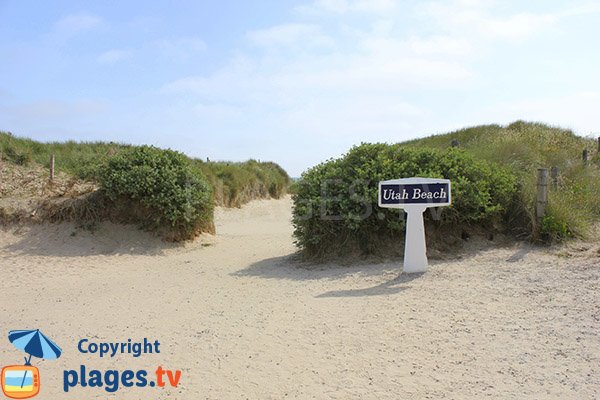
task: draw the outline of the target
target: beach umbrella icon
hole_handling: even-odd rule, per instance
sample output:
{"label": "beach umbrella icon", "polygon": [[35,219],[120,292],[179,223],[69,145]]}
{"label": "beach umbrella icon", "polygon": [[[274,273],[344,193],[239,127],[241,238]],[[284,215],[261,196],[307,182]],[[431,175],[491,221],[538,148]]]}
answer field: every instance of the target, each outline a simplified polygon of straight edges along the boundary
{"label": "beach umbrella icon", "polygon": [[[32,356],[44,359],[55,359],[59,358],[62,352],[61,348],[37,329],[35,330],[14,330],[9,332],[8,337],[10,342],[19,349],[24,351],[29,354],[29,358],[25,357],[25,365],[27,366],[31,365],[30,361]],[[21,388],[25,381],[28,372],[26,371],[21,384]]]}
{"label": "beach umbrella icon", "polygon": [[25,351],[29,356],[28,360],[26,356],[26,365],[30,365],[31,356],[44,359],[55,359],[59,358],[62,352],[61,348],[46,336],[38,329],[36,330],[14,330],[9,332],[8,337],[10,342],[19,349]]}

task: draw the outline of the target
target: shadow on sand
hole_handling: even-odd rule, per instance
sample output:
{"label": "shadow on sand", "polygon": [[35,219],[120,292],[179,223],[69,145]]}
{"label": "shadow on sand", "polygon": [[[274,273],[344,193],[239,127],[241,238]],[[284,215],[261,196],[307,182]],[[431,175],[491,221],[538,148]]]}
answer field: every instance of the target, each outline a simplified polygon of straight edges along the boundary
{"label": "shadow on sand", "polygon": [[359,274],[366,277],[380,275],[384,272],[398,269],[398,263],[371,263],[344,265],[333,263],[315,263],[302,261],[297,253],[289,255],[265,259],[254,263],[247,267],[231,274],[238,277],[249,276],[258,277],[269,279],[298,280],[298,281],[327,279],[336,280],[347,276]]}
{"label": "shadow on sand", "polygon": [[81,229],[72,224],[61,223],[59,224],[45,224],[17,227],[3,228],[4,232],[12,236],[8,243],[2,246],[0,250],[6,251],[15,255],[73,257],[100,255],[147,255],[152,256],[164,254],[165,250],[179,246],[178,244],[168,243],[148,233],[140,231],[135,226],[115,225],[104,222],[95,233]]}
{"label": "shadow on sand", "polygon": [[395,294],[410,287],[405,284],[420,277],[424,274],[397,274],[401,269],[401,261],[375,263],[367,261],[361,264],[343,265],[333,263],[319,264],[308,263],[300,261],[297,253],[292,255],[277,257],[262,260],[231,274],[240,277],[259,277],[267,279],[276,279],[301,281],[320,280],[338,280],[350,276],[366,278],[394,274],[394,278],[369,288],[343,290],[326,292],[315,296],[319,298],[336,297],[352,297],[386,295]]}
{"label": "shadow on sand", "polygon": [[[423,274],[407,274],[399,273],[402,269],[402,259],[397,259],[390,261],[375,261],[371,259],[362,259],[357,262],[346,265],[334,262],[324,263],[317,263],[305,262],[301,260],[299,253],[265,259],[254,263],[247,267],[231,274],[240,277],[258,277],[266,279],[276,279],[301,281],[322,280],[339,280],[350,276],[372,280],[367,278],[373,277],[394,276],[394,278],[367,288],[331,291],[320,294],[318,298],[337,297],[352,297],[386,295],[398,293],[411,287],[407,283],[423,277]],[[447,254],[445,258],[430,257],[430,264],[437,264],[475,257],[485,251],[498,249],[517,250],[505,261],[515,263],[523,260],[535,248],[527,244],[506,240],[495,242],[484,240],[478,240],[468,244],[455,253]]]}
{"label": "shadow on sand", "polygon": [[390,280],[369,288],[331,291],[315,296],[319,298],[336,297],[357,297],[372,296],[396,294],[410,288],[410,286],[402,285],[413,280],[421,278],[424,273],[420,273],[406,274],[402,273]]}

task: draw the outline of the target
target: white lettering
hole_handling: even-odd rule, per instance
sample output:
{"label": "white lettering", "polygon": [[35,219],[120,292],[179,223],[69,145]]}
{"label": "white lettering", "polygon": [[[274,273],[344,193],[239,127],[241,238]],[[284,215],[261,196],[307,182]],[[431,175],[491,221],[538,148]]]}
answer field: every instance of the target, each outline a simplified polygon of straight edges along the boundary
{"label": "white lettering", "polygon": [[425,191],[419,188],[414,188],[413,191],[412,199],[415,200],[421,199],[425,200],[432,199],[446,199],[447,197],[447,192],[443,189],[445,188],[440,188],[440,191],[433,192]]}
{"label": "white lettering", "polygon": [[408,200],[409,198],[413,200],[424,200],[443,199],[447,199],[448,194],[444,187],[440,187],[439,191],[430,192],[432,191],[423,190],[422,188],[412,188],[412,196],[410,196],[408,190],[403,187],[401,192],[397,192],[393,189],[384,189],[383,192],[382,197],[384,201],[389,201],[396,200],[394,201]]}
{"label": "white lettering", "polygon": [[[383,194],[383,198],[385,201],[390,200],[392,195],[393,195],[394,191],[389,189],[384,189]],[[388,193],[388,192],[390,192],[389,196]]]}

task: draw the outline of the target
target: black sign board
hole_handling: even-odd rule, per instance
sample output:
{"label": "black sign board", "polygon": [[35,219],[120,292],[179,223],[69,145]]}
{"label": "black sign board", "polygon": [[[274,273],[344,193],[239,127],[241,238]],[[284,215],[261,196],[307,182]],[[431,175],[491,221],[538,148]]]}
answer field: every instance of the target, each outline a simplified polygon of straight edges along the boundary
{"label": "black sign board", "polygon": [[428,204],[435,206],[450,205],[450,182],[404,183],[395,183],[381,182],[379,189],[379,205],[382,207],[406,204]]}

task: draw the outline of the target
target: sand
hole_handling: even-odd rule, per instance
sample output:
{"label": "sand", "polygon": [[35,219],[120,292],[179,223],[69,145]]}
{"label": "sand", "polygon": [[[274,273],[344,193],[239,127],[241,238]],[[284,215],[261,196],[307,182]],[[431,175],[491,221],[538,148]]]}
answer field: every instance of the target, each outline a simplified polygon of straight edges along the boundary
{"label": "sand", "polygon": [[[2,337],[11,329],[39,328],[64,349],[59,360],[34,360],[42,375],[42,399],[82,398],[157,399],[470,399],[591,399],[600,397],[600,251],[591,244],[580,243],[554,251],[521,244],[469,251],[461,259],[433,261],[427,274],[401,276],[398,262],[319,266],[299,263],[294,256],[289,199],[254,202],[240,209],[216,210],[217,236],[206,236],[186,246],[169,245],[133,228],[105,224],[93,234],[65,224],[0,229],[0,301]],[[183,371],[178,388],[123,388],[111,396],[103,388],[73,387],[68,394],[63,391],[63,370],[78,369],[80,365],[103,371],[110,369],[155,370],[157,366]],[[78,352],[77,343],[84,338],[97,342],[140,341],[144,338],[161,341],[160,353],[135,357],[121,353],[112,358]],[[0,342],[0,362],[4,365],[22,362],[22,354],[4,338]]]}

